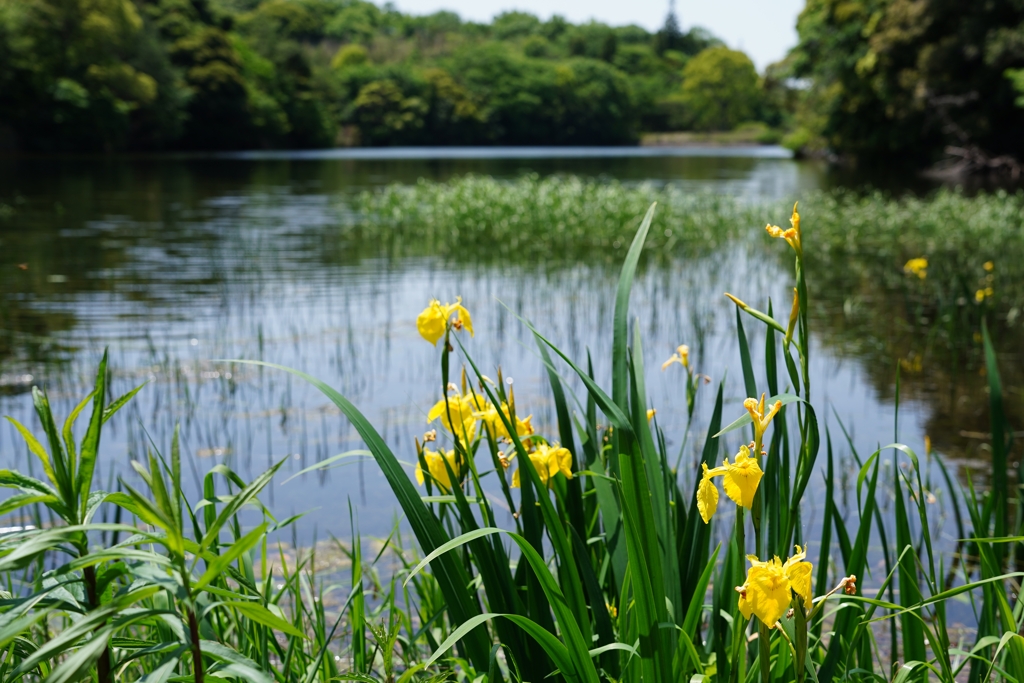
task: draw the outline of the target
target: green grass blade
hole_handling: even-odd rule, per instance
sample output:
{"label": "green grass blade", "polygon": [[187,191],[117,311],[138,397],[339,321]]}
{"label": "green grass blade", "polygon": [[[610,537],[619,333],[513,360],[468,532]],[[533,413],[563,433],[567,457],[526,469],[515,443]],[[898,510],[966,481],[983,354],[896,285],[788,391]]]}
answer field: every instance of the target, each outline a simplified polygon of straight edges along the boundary
{"label": "green grass blade", "polygon": [[992,479],[995,502],[995,519],[994,536],[1006,536],[1008,513],[1007,429],[1003,401],[1003,393],[996,355],[988,330],[987,325],[983,323],[982,330],[986,369],[988,379],[992,444]]}
{"label": "green grass blade", "polygon": [[630,294],[637,265],[655,213],[656,204],[652,204],[645,215],[627,253],[621,271],[616,294],[613,324],[612,367],[612,396],[615,402],[624,413],[628,408],[628,311]]}
{"label": "green grass blade", "polygon": [[[735,312],[737,331],[737,337],[746,394],[749,397],[757,398],[758,397],[752,362],[747,338],[745,332],[739,308],[737,307]],[[767,336],[773,336],[770,329]]]}
{"label": "green grass blade", "polygon": [[225,572],[230,565],[244,554],[253,548],[263,537],[268,525],[265,521],[230,546],[222,553],[209,562],[206,570],[203,574],[192,586],[194,591],[200,591]]}
{"label": "green grass blade", "polygon": [[219,605],[233,609],[256,623],[297,638],[305,638],[307,637],[292,624],[278,616],[259,603],[247,601],[227,601],[219,603]]}
{"label": "green grass blade", "polygon": [[548,631],[526,618],[519,615],[495,613],[484,613],[475,616],[464,623],[459,625],[423,665],[430,666],[452,647],[474,629],[493,619],[500,618],[508,619],[524,630],[537,641],[561,672],[571,681],[580,681],[580,677],[575,672],[575,667],[566,647],[554,636]]}
{"label": "green grass blade", "polygon": [[[80,510],[85,510],[90,492],[98,454],[102,424],[102,419],[106,397],[107,351],[105,350],[97,371],[95,386],[93,392],[93,406],[89,424],[81,445],[75,485],[79,502]],[[66,428],[66,436],[69,442],[68,453],[73,457],[73,443],[70,424],[74,420],[74,416],[69,416]]]}

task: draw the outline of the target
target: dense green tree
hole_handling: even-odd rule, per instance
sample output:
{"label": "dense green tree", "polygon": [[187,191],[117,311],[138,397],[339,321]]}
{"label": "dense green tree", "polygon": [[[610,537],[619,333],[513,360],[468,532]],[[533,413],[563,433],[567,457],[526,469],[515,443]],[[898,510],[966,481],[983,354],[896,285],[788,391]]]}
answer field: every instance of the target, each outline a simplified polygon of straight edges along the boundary
{"label": "dense green tree", "polygon": [[502,44],[494,43],[462,50],[452,61],[450,71],[457,74],[473,96],[486,103],[485,113],[492,140],[512,144],[620,144],[632,141],[635,134],[636,112],[628,82],[622,73],[598,60],[578,58],[561,63],[521,56]]}
{"label": "dense green tree", "polygon": [[680,35],[672,50],[658,44],[656,36],[637,26],[613,27],[596,22],[574,25],[557,15],[545,21],[524,12],[505,12],[488,24],[465,22],[449,11],[414,17],[364,0],[0,0],[0,140],[33,149],[221,149],[267,147],[313,147],[337,144],[628,144],[643,130],[660,130],[689,121],[666,115],[666,102],[677,108],[684,64],[714,39],[696,28]]}
{"label": "dense green tree", "polygon": [[895,160],[931,163],[949,152],[987,157],[1008,154],[1024,157],[1024,138],[1018,133],[1024,125],[1024,111],[1015,105],[1016,92],[1007,72],[1024,66],[1024,2],[1017,0],[970,2],[951,0],[809,0],[798,21],[799,43],[789,60],[794,75],[809,80],[811,86],[804,99],[800,118],[805,128],[804,140],[816,137],[838,153],[865,160]]}
{"label": "dense green tree", "polygon": [[[23,145],[43,149],[111,149],[127,144],[134,119],[142,109],[152,106],[158,97],[158,80],[141,68],[147,36],[137,7],[129,0],[0,0],[0,54],[4,58],[0,65],[0,118],[13,128]],[[160,76],[174,77],[163,71]]]}
{"label": "dense green tree", "polygon": [[542,23],[535,15],[518,11],[509,11],[497,15],[492,22],[492,28],[493,36],[499,40],[506,40],[512,38],[532,36],[540,31]]}
{"label": "dense green tree", "polygon": [[694,127],[699,130],[728,130],[745,121],[752,119],[759,105],[760,95],[757,72],[752,62],[744,53],[721,46],[706,49],[689,60],[683,70],[683,81],[680,99]]}

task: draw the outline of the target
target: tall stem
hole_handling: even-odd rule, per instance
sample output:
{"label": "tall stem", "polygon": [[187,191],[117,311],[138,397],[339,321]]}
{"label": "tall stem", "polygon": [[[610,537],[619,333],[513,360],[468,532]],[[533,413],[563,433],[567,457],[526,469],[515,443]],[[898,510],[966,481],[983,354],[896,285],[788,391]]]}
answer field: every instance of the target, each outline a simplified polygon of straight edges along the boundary
{"label": "tall stem", "polygon": [[[738,623],[734,625],[737,635],[736,640],[738,646],[735,651],[737,660],[732,668],[732,679],[734,683],[746,681],[747,644],[745,636],[749,622],[743,621],[742,629]],[[739,563],[739,575],[735,577],[736,585],[741,585],[743,581],[743,569],[745,562],[745,529],[744,508],[737,506],[737,512],[735,526],[736,541],[740,556]]]}
{"label": "tall stem", "polygon": [[195,683],[204,683],[204,674],[198,622],[194,610],[190,607],[187,613],[189,624]]}
{"label": "tall stem", "polygon": [[[91,608],[95,609],[100,606],[96,573],[94,566],[88,566],[83,569],[83,578],[85,586],[87,599]],[[98,683],[113,683],[113,679],[111,669],[111,661],[109,643],[101,653],[97,663],[97,669]],[[102,628],[105,623],[104,621],[96,629]]]}
{"label": "tall stem", "polygon": [[759,665],[762,683],[769,683],[771,671],[770,650],[770,629],[762,622],[758,618]]}
{"label": "tall stem", "polygon": [[195,602],[191,589],[188,570],[184,562],[183,558],[179,558],[179,569],[183,581],[185,594],[188,601],[186,607],[190,635],[193,664],[194,683],[204,683],[205,674],[204,673],[198,621],[195,612]]}

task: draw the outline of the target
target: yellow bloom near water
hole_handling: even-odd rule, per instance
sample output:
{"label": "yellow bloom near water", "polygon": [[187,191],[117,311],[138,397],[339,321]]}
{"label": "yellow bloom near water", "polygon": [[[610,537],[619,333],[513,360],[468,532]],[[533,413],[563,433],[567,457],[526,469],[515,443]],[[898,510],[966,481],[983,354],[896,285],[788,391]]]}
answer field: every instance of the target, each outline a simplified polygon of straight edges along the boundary
{"label": "yellow bloom near water", "polygon": [[812,605],[811,583],[812,563],[805,561],[806,553],[800,546],[796,546],[796,554],[783,563],[777,556],[768,561],[762,562],[753,555],[749,555],[748,559],[751,563],[745,583],[736,589],[740,595],[738,606],[744,617],[748,619],[753,615],[769,628],[773,628],[789,608],[794,595],[802,599],[804,608],[809,609]]}
{"label": "yellow bloom near water", "polygon": [[802,257],[802,248],[800,222],[800,216],[797,209],[799,203],[795,203],[791,217],[791,228],[784,230],[778,226],[768,224],[765,229],[771,237],[784,239],[793,248],[797,255]]}
{"label": "yellow bloom near water", "polygon": [[674,363],[678,363],[688,370],[689,368],[689,347],[686,345],[680,345],[672,356],[662,364],[662,370],[665,370]]}
{"label": "yellow bloom near water", "polygon": [[703,463],[703,477],[698,485],[697,498],[698,510],[704,522],[708,523],[716,511],[719,497],[718,491],[712,480],[719,476],[723,477],[723,483],[726,495],[738,505],[748,509],[752,507],[755,494],[763,473],[756,458],[751,457],[748,446],[741,446],[733,464],[726,458],[722,466],[710,469]]}
{"label": "yellow bloom near water", "polygon": [[[501,413],[511,422],[509,406],[503,402],[500,415],[498,408],[486,401],[480,411],[474,414],[479,418],[489,427],[496,438],[511,438],[504,422],[501,418]],[[532,414],[520,420],[517,414],[515,421],[517,437],[527,437],[535,433],[532,424]],[[525,441],[524,445],[529,447],[529,442]]]}
{"label": "yellow bloom near water", "polygon": [[926,279],[927,275],[928,259],[923,257],[909,259],[904,266],[904,272],[908,274],[917,276],[918,278],[922,280]]}
{"label": "yellow bloom near water", "polygon": [[468,442],[472,441],[476,433],[477,411],[485,409],[487,403],[482,398],[471,395],[463,396],[456,392],[453,396],[448,396],[438,401],[428,413],[427,423],[440,419],[443,426],[451,433]]}
{"label": "yellow bloom near water", "polygon": [[[452,490],[452,484],[445,461],[458,478],[461,474],[460,469],[457,465],[455,450],[436,452],[423,448],[423,459],[426,463],[429,474],[433,482],[446,492]],[[418,484],[423,486],[425,479],[421,464],[417,464],[415,475]]]}
{"label": "yellow bloom near water", "polygon": [[[572,457],[568,449],[561,447],[551,447],[545,444],[540,444],[535,451],[528,454],[531,461],[541,480],[545,485],[549,486],[553,477],[560,472],[570,479],[572,478]],[[518,469],[513,473],[512,488],[517,488],[521,487],[520,470]]]}
{"label": "yellow bloom near water", "polygon": [[762,394],[759,402],[753,398],[746,398],[743,404],[750,415],[754,424],[755,434],[755,440],[760,443],[767,428],[776,414],[781,409],[782,405],[781,401],[776,401],[766,412],[765,407],[765,394]]}
{"label": "yellow bloom near water", "polygon": [[417,329],[422,337],[433,345],[446,333],[449,325],[457,329],[466,329],[472,337],[474,334],[471,317],[467,309],[461,305],[462,300],[459,296],[454,304],[448,303],[442,305],[438,300],[432,299],[428,305],[417,317]]}

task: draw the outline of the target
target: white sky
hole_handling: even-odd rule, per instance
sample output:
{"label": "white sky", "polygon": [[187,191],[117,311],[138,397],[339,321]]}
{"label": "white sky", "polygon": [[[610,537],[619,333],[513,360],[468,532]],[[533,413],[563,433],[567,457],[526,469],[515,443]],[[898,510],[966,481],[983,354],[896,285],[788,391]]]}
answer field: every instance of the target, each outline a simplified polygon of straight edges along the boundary
{"label": "white sky", "polygon": [[[695,25],[705,27],[722,39],[731,47],[745,51],[761,71],[769,64],[782,58],[796,42],[795,24],[797,16],[804,6],[806,0],[677,0],[676,12],[684,31]],[[394,0],[394,4],[403,11],[414,14],[426,14],[441,10],[455,11],[464,19],[482,22],[505,10],[527,11],[544,19],[559,13],[576,24],[593,19],[613,25],[637,24],[653,31],[662,25],[668,10],[668,0],[514,0]]]}

